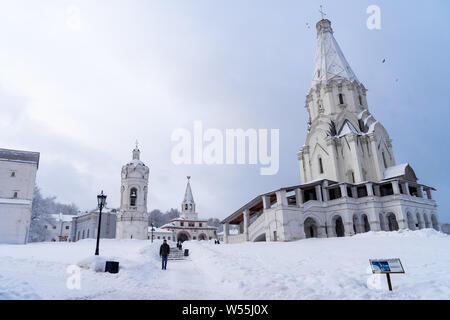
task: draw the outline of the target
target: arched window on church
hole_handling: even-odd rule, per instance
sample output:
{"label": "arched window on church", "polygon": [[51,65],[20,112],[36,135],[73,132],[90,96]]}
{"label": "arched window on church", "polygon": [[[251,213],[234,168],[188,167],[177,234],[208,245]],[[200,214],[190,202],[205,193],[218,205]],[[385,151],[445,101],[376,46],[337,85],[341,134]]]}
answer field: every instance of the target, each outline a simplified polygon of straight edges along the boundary
{"label": "arched window on church", "polygon": [[340,105],[344,104],[344,98],[342,93],[339,93],[339,104],[342,104]]}
{"label": "arched window on church", "polygon": [[136,206],[137,193],[137,189],[136,188],[132,188],[130,191],[130,206]]}
{"label": "arched window on church", "polygon": [[319,174],[323,174],[324,172],[322,159],[320,156],[318,160],[319,162]]}
{"label": "arched window on church", "polygon": [[359,104],[362,105],[363,105],[362,101],[362,97],[363,96],[359,95]]}
{"label": "arched window on church", "polygon": [[384,152],[383,150],[382,154],[383,162],[385,169],[388,167],[387,164]]}

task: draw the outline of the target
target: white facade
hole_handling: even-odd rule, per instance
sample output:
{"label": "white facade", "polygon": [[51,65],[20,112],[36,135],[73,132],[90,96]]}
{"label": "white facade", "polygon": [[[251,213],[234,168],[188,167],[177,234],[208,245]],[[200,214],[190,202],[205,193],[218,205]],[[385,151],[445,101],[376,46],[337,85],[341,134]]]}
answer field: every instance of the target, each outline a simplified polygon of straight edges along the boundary
{"label": "white facade", "polygon": [[116,239],[138,239],[143,240],[148,239],[148,225],[147,202],[148,189],[149,169],[140,159],[140,151],[137,145],[132,154],[132,161],[122,167],[121,178],[121,203],[119,212],[117,216],[116,231]]}
{"label": "white facade", "polygon": [[[309,117],[307,138],[298,155],[302,185],[279,189],[257,197],[222,221],[224,225],[224,241],[228,243],[247,241],[289,241],[313,237],[351,236],[356,233],[371,231],[432,228],[440,230],[436,204],[431,195],[433,188],[419,183],[413,169],[407,164],[396,165],[392,147],[392,141],[384,127],[369,113],[365,87],[359,81],[346,60],[333,35],[330,20],[323,19],[317,23],[318,41],[312,84],[306,100],[306,109]],[[239,226],[239,235],[229,235],[230,224]]]}
{"label": "white facade", "polygon": [[207,220],[203,219],[199,219],[195,207],[195,202],[193,198],[192,190],[190,184],[190,176],[188,179],[184,198],[181,205],[181,213],[180,218],[174,219],[167,224],[161,227],[161,229],[169,231],[173,234],[172,238],[175,237],[176,241],[199,240],[209,240],[217,238],[217,227],[212,227],[207,225]]}
{"label": "white facade", "polygon": [[148,239],[151,240],[151,239],[156,240],[163,240],[176,241],[175,238],[175,233],[172,231],[162,229],[157,227],[153,227],[152,229],[151,225],[149,228],[148,226]]}
{"label": "white facade", "polygon": [[[86,212],[73,217],[72,220],[71,232],[70,241],[74,241],[73,242],[85,239],[96,239],[98,231],[99,210],[98,208],[88,212]],[[116,238],[116,225],[117,213],[116,209],[111,209],[104,207],[102,211],[100,238],[111,239]]]}
{"label": "white facade", "polygon": [[51,220],[43,226],[47,231],[45,241],[53,241],[57,242],[64,241],[71,241],[72,223],[72,218],[77,217],[73,215],[65,215],[61,213],[59,214],[51,214]]}
{"label": "white facade", "polygon": [[0,243],[19,244],[25,244],[27,241],[31,217],[32,202],[37,170],[39,165],[39,153],[33,152],[3,149],[0,149]]}

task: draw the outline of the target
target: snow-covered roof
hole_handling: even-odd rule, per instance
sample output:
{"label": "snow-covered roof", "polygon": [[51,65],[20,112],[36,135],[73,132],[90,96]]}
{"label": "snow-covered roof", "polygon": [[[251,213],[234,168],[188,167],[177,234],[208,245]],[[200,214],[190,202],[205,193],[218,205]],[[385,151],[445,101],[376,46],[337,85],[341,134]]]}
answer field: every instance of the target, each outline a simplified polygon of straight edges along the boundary
{"label": "snow-covered roof", "polygon": [[51,217],[56,220],[59,221],[67,222],[71,222],[73,220],[71,219],[77,216],[75,215],[65,215],[61,213],[59,214],[51,214]]}
{"label": "snow-covered roof", "polygon": [[402,176],[407,176],[411,178],[411,180],[412,180],[416,181],[417,179],[413,170],[408,163],[398,165],[387,168],[384,172],[384,180],[390,179]]}
{"label": "snow-covered roof", "polygon": [[359,134],[358,130],[356,129],[350,121],[346,120],[339,133],[338,132],[338,137],[341,137],[351,133],[355,134]]}
{"label": "snow-covered roof", "polygon": [[5,160],[9,161],[22,162],[35,163],[38,168],[39,164],[40,153],[38,152],[22,151],[18,150],[2,149],[0,147],[0,160]]}
{"label": "snow-covered roof", "polygon": [[[172,234],[171,233],[173,232],[169,231],[156,227],[154,227],[153,230],[153,232],[164,233]],[[152,231],[152,227],[150,225],[148,228],[148,232],[151,232]]]}
{"label": "snow-covered roof", "polygon": [[314,73],[313,74],[311,87],[313,87],[317,84],[322,83],[326,83],[332,80],[341,81],[345,79],[351,82],[355,81],[359,82],[356,76],[352,70],[343,53],[333,35],[333,31],[331,27],[331,22],[327,19],[323,19],[316,24],[317,31],[317,49],[315,59]]}

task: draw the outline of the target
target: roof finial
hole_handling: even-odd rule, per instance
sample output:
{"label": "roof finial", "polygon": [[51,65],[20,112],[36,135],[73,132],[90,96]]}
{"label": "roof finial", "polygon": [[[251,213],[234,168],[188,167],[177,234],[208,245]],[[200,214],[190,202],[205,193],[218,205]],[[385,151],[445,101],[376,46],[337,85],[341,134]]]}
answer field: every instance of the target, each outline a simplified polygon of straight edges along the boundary
{"label": "roof finial", "polygon": [[139,149],[139,144],[137,138],[135,142],[136,148],[137,149]]}
{"label": "roof finial", "polygon": [[324,16],[326,16],[325,12],[323,11],[323,7],[324,6],[320,5],[320,9],[319,12],[321,13],[322,19],[323,20],[324,20]]}
{"label": "roof finial", "polygon": [[191,176],[187,176],[187,179],[190,180]]}

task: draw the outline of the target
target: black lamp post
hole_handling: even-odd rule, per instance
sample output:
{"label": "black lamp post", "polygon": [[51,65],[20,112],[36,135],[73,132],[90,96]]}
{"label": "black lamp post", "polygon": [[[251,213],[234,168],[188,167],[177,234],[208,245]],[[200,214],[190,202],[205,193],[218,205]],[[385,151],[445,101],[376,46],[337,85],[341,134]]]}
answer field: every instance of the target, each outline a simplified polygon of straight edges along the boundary
{"label": "black lamp post", "polygon": [[101,226],[101,221],[102,209],[106,203],[105,199],[106,201],[107,196],[103,194],[103,190],[100,192],[102,193],[97,196],[99,211],[98,228],[97,235],[96,248],[95,255],[99,255],[99,245]]}
{"label": "black lamp post", "polygon": [[154,236],[153,235],[154,229],[154,225],[155,224],[151,223],[151,243],[153,243]]}

